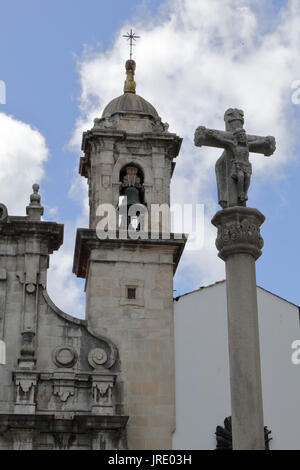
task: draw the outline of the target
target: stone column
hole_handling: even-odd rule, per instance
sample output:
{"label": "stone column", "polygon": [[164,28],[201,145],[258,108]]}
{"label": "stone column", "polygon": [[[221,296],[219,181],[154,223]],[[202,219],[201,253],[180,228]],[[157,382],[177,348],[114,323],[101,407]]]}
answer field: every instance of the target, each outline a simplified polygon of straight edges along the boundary
{"label": "stone column", "polygon": [[231,398],[232,418],[232,437],[234,450],[265,450],[260,357],[255,261],[261,254],[263,240],[260,234],[260,227],[266,218],[257,209],[238,206],[224,209],[216,213],[212,220],[212,224],[218,228],[216,243],[220,258],[226,262],[226,277],[229,351]]}

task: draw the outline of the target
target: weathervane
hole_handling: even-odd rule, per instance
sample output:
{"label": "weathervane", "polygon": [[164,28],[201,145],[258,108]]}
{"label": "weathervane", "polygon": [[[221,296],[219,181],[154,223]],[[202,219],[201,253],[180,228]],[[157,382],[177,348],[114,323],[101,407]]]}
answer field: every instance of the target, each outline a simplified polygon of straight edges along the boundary
{"label": "weathervane", "polygon": [[130,48],[130,61],[132,58],[132,49],[135,44],[133,44],[133,41],[136,41],[137,38],[140,38],[140,36],[137,36],[130,28],[130,33],[127,32],[127,34],[122,36],[128,39],[127,40],[127,41],[130,40],[130,44],[129,42]]}

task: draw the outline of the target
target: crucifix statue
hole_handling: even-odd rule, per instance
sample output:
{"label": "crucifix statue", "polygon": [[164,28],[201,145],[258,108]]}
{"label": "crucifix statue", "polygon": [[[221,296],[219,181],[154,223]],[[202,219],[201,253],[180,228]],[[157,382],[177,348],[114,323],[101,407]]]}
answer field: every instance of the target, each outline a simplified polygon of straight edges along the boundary
{"label": "crucifix statue", "polygon": [[224,114],[225,127],[225,131],[214,130],[201,126],[196,129],[194,140],[196,146],[206,146],[224,148],[224,151],[216,163],[216,172],[218,195],[218,202],[223,209],[235,206],[246,206],[252,171],[252,166],[249,160],[249,153],[251,152],[264,154],[266,156],[272,155],[275,150],[276,146],[274,137],[269,136],[265,137],[260,137],[247,134],[243,127],[244,121],[244,114],[242,110],[229,108]]}
{"label": "crucifix statue", "polygon": [[255,208],[246,207],[252,171],[252,167],[248,157],[250,152],[260,153],[266,156],[272,155],[276,147],[274,137],[260,137],[246,134],[244,128],[244,114],[242,110],[229,108],[224,114],[225,131],[212,130],[202,126],[198,127],[195,132],[195,145],[223,148],[223,153],[216,163],[216,172],[218,195],[218,201],[223,210],[218,210],[211,222],[217,229],[216,245],[219,257],[226,262],[226,279],[230,380],[232,420],[232,437],[234,450],[263,450],[265,446],[259,338],[257,295],[255,261],[262,255],[263,240],[260,233],[260,228],[266,217]]}

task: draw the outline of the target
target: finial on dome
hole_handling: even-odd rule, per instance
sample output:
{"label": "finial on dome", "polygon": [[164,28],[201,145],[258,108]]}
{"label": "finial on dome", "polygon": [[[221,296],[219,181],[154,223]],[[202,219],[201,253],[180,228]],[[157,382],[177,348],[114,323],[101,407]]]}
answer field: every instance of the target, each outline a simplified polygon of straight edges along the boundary
{"label": "finial on dome", "polygon": [[26,212],[28,216],[29,219],[34,220],[40,220],[42,215],[43,215],[44,209],[42,205],[41,207],[40,200],[41,202],[41,197],[38,193],[39,189],[39,185],[34,183],[32,187],[33,191],[33,192],[30,196],[30,202],[29,206],[26,207]]}
{"label": "finial on dome", "polygon": [[132,58],[133,49],[132,48],[136,45],[132,42],[135,41],[137,41],[135,40],[141,37],[139,36],[137,36],[130,28],[130,33],[127,32],[127,34],[122,36],[127,39],[127,42],[129,39],[130,53],[130,61]]}
{"label": "finial on dome", "polygon": [[134,77],[136,65],[135,61],[131,59],[130,59],[128,60],[127,60],[125,65],[126,71],[126,79],[124,85],[124,93],[135,93],[136,91],[136,84],[134,80]]}
{"label": "finial on dome", "polygon": [[129,39],[130,53],[130,59],[126,61],[125,67],[126,69],[126,80],[124,86],[124,93],[135,93],[136,91],[136,84],[134,80],[134,77],[136,65],[135,61],[132,59],[133,47],[136,45],[132,43],[138,38],[141,36],[137,36],[130,28],[130,33],[127,32],[127,34],[122,36],[125,37],[128,41]]}

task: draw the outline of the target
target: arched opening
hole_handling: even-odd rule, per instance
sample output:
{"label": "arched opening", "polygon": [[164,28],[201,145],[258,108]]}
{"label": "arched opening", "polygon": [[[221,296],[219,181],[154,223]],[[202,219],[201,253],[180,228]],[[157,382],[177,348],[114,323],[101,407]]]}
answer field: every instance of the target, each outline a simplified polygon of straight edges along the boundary
{"label": "arched opening", "polygon": [[144,204],[144,189],[143,185],[144,181],[144,174],[141,168],[137,164],[133,163],[129,163],[123,167],[120,171],[120,180],[121,184],[120,189],[120,196],[127,196],[128,200],[128,205],[130,205],[130,201],[133,201],[133,203],[139,203]]}
{"label": "arched opening", "polygon": [[[140,221],[140,214],[144,213],[145,209],[144,192],[144,174],[141,168],[136,163],[128,163],[120,171],[120,183],[119,210],[120,217],[119,218],[119,227],[126,230],[129,228],[136,230],[141,230]],[[137,209],[135,215],[129,215],[130,208],[134,208]]]}

